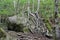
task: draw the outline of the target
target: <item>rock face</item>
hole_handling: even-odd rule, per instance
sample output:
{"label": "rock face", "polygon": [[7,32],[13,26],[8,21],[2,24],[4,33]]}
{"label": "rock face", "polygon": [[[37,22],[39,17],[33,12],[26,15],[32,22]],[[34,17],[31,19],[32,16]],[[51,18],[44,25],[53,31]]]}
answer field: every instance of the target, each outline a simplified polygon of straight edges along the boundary
{"label": "rock face", "polygon": [[19,32],[21,31],[22,32],[24,27],[26,27],[27,19],[25,17],[15,16],[17,15],[10,17],[8,17],[8,18],[7,26],[8,30],[11,30]]}

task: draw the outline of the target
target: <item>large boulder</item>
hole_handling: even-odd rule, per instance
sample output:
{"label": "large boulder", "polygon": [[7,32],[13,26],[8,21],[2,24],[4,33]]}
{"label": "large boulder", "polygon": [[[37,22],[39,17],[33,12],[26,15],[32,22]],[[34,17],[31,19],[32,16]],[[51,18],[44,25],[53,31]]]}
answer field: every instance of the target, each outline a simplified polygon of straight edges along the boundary
{"label": "large boulder", "polygon": [[26,27],[27,19],[28,18],[17,16],[16,15],[14,16],[6,18],[8,19],[7,22],[7,26],[8,30],[16,31],[19,32],[23,32],[23,28]]}
{"label": "large boulder", "polygon": [[27,18],[23,17],[22,17],[15,15],[16,16],[8,17],[9,22],[18,24],[22,23],[23,24],[27,23]]}

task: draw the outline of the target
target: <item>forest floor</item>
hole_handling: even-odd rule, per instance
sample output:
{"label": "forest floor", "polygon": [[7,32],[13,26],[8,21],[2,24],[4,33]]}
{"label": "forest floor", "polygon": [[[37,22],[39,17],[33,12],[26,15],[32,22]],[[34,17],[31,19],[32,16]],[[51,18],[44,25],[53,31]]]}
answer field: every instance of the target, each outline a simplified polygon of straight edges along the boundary
{"label": "forest floor", "polygon": [[27,33],[23,33],[19,32],[19,33],[11,31],[7,33],[11,34],[9,35],[16,38],[18,39],[16,40],[52,40],[54,39],[50,39],[42,35],[35,34]]}
{"label": "forest floor", "polygon": [[30,33],[25,33],[12,31],[7,31],[6,30],[8,39],[7,40],[9,39],[10,40],[9,38],[11,38],[11,40],[52,40],[54,39],[50,39],[45,36],[41,35],[42,34],[32,33],[34,34]]}

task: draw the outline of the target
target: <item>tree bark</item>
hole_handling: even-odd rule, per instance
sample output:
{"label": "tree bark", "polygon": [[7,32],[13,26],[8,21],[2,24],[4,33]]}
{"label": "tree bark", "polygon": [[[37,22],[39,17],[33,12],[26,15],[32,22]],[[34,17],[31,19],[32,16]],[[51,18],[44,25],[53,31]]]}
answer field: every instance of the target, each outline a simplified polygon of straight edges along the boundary
{"label": "tree bark", "polygon": [[58,40],[57,35],[57,30],[59,29],[56,29],[60,27],[56,26],[57,24],[58,26],[57,22],[58,23],[57,19],[58,17],[58,0],[55,0],[55,10],[54,19],[55,23],[55,28],[53,29],[54,33],[54,40]]}

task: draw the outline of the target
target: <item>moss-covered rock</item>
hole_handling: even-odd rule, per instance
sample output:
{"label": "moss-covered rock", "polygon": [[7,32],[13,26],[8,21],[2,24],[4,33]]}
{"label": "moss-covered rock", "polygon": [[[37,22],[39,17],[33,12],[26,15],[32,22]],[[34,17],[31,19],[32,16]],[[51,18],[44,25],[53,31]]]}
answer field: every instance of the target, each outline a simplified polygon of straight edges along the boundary
{"label": "moss-covered rock", "polygon": [[21,17],[17,15],[13,15],[15,16],[9,17],[7,19],[7,26],[8,30],[10,30],[18,32],[23,32],[23,28],[26,27],[27,19],[25,17]]}
{"label": "moss-covered rock", "polygon": [[10,30],[18,32],[23,32],[23,28],[26,27],[22,24],[15,24],[17,23],[10,24],[9,22],[8,26],[8,30]]}

